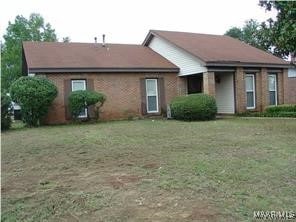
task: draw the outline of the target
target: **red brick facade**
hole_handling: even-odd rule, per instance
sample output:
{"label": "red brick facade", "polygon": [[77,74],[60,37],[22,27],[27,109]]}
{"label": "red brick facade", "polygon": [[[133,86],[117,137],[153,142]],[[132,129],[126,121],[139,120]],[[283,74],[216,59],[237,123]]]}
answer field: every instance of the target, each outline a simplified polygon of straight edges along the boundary
{"label": "red brick facade", "polygon": [[107,98],[101,110],[100,119],[106,120],[117,119],[121,119],[131,117],[142,116],[141,105],[141,97],[140,80],[143,78],[163,78],[164,82],[164,91],[166,103],[169,103],[172,99],[178,95],[178,89],[177,84],[182,85],[182,80],[180,84],[176,73],[165,73],[161,74],[145,73],[100,73],[98,74],[46,74],[47,78],[53,81],[58,88],[58,95],[49,111],[46,122],[50,124],[64,123],[67,122],[65,114],[64,91],[64,80],[81,79],[92,79],[94,82],[94,90],[104,93]]}
{"label": "red brick facade", "polygon": [[[262,112],[269,104],[268,73],[276,74],[277,78],[277,101],[278,105],[283,104],[288,102],[290,97],[293,92],[289,86],[287,72],[287,68],[279,71],[269,70],[265,68],[262,68],[258,71],[247,71],[242,68],[237,68],[235,75],[235,93],[236,113],[239,113],[247,111],[246,106],[245,78],[245,74],[250,73],[255,74],[255,97],[256,105],[255,109],[250,110],[253,111],[257,111]],[[294,82],[294,88],[296,85]],[[294,104],[295,102],[290,101]]]}
{"label": "red brick facade", "polygon": [[[284,88],[284,102],[287,104],[296,104],[296,77],[289,77],[284,79],[284,86],[287,86],[285,87]],[[287,76],[287,70],[285,70],[285,76]]]}
{"label": "red brick facade", "polygon": [[[80,79],[92,80],[94,89],[105,94],[107,99],[101,110],[100,118],[104,120],[121,119],[132,117],[138,117],[143,116],[142,105],[141,79],[150,78],[163,79],[163,91],[161,96],[164,102],[163,107],[166,107],[175,96],[187,94],[187,77],[178,77],[176,73],[164,73],[160,74],[148,73],[105,73],[83,74],[68,74],[46,74],[47,78],[53,81],[58,88],[58,95],[49,111],[46,122],[52,124],[63,123],[67,122],[66,117],[64,93],[65,93],[65,80]],[[288,78],[286,69],[277,73],[278,100],[278,104],[289,103],[296,103],[296,78]],[[263,68],[258,71],[253,72],[255,75],[255,84],[256,108],[252,111],[263,111],[269,104],[268,79],[268,74],[270,70]],[[234,73],[234,80],[235,112],[238,113],[247,111],[246,106],[245,78],[246,70],[238,67]],[[203,74],[203,84],[204,92],[215,96],[215,72],[208,72]]]}

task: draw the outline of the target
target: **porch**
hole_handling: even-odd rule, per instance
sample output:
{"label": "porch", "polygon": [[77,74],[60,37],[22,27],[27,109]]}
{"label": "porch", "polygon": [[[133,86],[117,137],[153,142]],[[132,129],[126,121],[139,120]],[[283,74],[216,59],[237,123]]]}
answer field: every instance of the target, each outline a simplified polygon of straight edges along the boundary
{"label": "porch", "polygon": [[180,78],[184,78],[187,85],[187,94],[200,93],[205,93],[211,95],[215,97],[219,114],[235,114],[235,101],[234,72],[207,72],[205,73],[201,73],[185,76]]}
{"label": "porch", "polygon": [[230,114],[246,112],[247,110],[263,112],[265,108],[270,105],[278,105],[283,103],[288,100],[287,94],[285,86],[288,80],[287,69],[263,68],[246,68],[238,67],[234,69],[222,69],[200,73],[180,76],[183,80],[185,87],[184,94],[199,93],[205,93],[215,97],[219,114]]}

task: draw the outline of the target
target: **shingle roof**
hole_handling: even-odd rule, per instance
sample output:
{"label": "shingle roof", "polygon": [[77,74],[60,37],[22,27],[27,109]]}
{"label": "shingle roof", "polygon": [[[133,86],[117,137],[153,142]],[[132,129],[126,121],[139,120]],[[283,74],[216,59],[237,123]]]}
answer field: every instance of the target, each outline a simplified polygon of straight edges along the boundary
{"label": "shingle roof", "polygon": [[149,48],[141,45],[115,44],[107,44],[104,48],[102,44],[94,43],[69,43],[47,42],[23,42],[24,53],[28,68],[37,70],[40,69],[85,69],[95,70],[100,69],[111,69],[116,70],[123,69],[146,69],[173,70],[178,71],[178,67],[173,64]]}
{"label": "shingle roof", "polygon": [[222,35],[215,35],[181,32],[169,31],[151,30],[143,44],[146,45],[150,42],[151,36],[155,35],[160,37],[179,47],[193,55],[197,57],[206,63],[218,63],[225,64],[230,63],[263,64],[286,65],[290,63],[262,50],[258,49],[240,41],[231,37]]}

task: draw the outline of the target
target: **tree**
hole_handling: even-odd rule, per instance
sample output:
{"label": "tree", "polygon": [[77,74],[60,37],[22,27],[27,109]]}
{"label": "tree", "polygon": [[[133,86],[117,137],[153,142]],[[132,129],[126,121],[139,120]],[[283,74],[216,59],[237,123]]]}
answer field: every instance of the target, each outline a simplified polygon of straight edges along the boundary
{"label": "tree", "polygon": [[3,37],[5,41],[1,48],[2,59],[1,68],[2,71],[1,76],[2,89],[7,91],[12,82],[19,78],[22,74],[21,62],[22,60],[22,41],[57,41],[57,37],[54,30],[49,23],[45,23],[43,18],[41,15],[33,13],[28,19],[20,15],[16,16],[14,23],[9,22],[6,33]]}
{"label": "tree", "polygon": [[229,30],[224,34],[238,39],[256,47],[270,52],[279,57],[286,58],[291,55],[292,59],[296,57],[296,1],[277,1],[270,0],[266,1],[260,1],[259,5],[269,11],[273,9],[277,10],[277,16],[275,21],[271,17],[266,21],[260,24],[255,20],[248,20],[243,27],[244,28],[234,27]]}
{"label": "tree", "polygon": [[261,24],[264,40],[270,44],[274,48],[272,50],[274,54],[280,56],[284,58],[290,55],[293,57],[296,57],[296,1],[273,1],[267,0],[269,1],[260,1],[259,5],[269,11],[273,9],[277,10],[277,16],[275,21],[271,18]]}
{"label": "tree", "polygon": [[243,32],[241,28],[237,27],[233,27],[231,28],[225,32],[227,33],[223,34],[240,40],[243,41],[244,37],[243,39]]}
{"label": "tree", "polygon": [[259,22],[255,20],[251,19],[247,21],[246,21],[243,27],[241,28],[237,27],[233,27],[224,34],[240,40],[255,47],[265,50],[268,50],[271,46],[265,42],[267,41],[263,41],[263,39],[261,27]]}
{"label": "tree", "polygon": [[40,125],[42,119],[47,113],[50,105],[57,95],[58,91],[56,86],[49,80],[43,77],[33,77],[25,76],[20,78],[13,82],[10,88],[10,93],[12,100],[19,104],[21,108],[23,119],[27,126],[31,127]]}
{"label": "tree", "polygon": [[1,93],[1,131],[4,130],[8,130],[10,128],[11,124],[11,100],[9,96],[4,93]]}

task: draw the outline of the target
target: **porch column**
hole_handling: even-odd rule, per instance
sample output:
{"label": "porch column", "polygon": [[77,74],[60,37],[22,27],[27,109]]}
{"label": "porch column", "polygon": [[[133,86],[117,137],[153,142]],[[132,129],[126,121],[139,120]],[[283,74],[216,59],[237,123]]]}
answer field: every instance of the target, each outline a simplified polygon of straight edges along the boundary
{"label": "porch column", "polygon": [[238,67],[236,68],[235,77],[235,97],[236,113],[241,113],[246,111],[246,97],[245,86],[245,82],[244,71],[242,67]]}
{"label": "porch column", "polygon": [[203,74],[203,91],[204,93],[215,97],[215,73],[213,72],[206,72],[204,73]]}
{"label": "porch column", "polygon": [[187,78],[185,77],[177,77],[177,82],[178,96],[186,95],[188,93],[187,90],[188,92],[187,87]]}
{"label": "porch column", "polygon": [[261,90],[262,106],[262,111],[266,110],[265,109],[269,104],[269,99],[268,82],[268,75],[267,70],[266,68],[262,68],[261,71]]}

